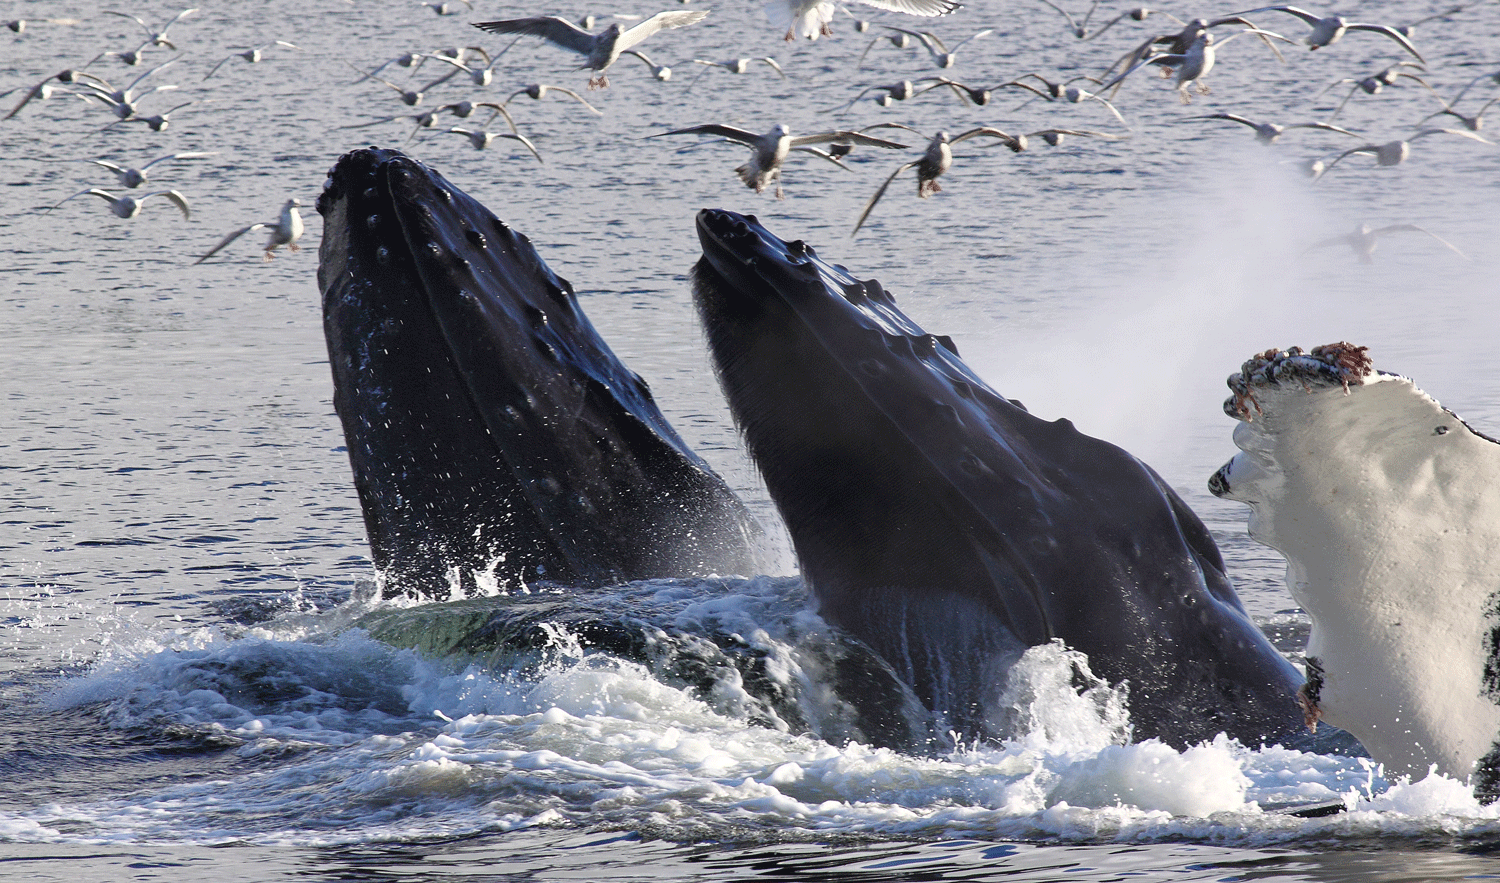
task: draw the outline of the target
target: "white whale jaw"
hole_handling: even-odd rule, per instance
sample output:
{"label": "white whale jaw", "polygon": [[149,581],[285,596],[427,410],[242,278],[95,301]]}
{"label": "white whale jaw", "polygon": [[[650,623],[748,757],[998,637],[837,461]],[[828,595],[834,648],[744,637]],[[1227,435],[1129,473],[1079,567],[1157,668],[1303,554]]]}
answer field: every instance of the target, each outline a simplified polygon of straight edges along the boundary
{"label": "white whale jaw", "polygon": [[1298,350],[1258,355],[1231,379],[1226,411],[1240,420],[1233,437],[1240,450],[1209,482],[1214,494],[1248,504],[1250,536],[1287,556],[1287,587],[1313,620],[1307,654],[1321,662],[1324,679],[1317,697],[1323,720],[1352,732],[1390,773],[1422,777],[1432,767],[1460,779],[1480,771],[1500,732],[1500,445],[1479,434],[1404,377],[1373,371],[1361,349],[1341,344],[1304,353]]}

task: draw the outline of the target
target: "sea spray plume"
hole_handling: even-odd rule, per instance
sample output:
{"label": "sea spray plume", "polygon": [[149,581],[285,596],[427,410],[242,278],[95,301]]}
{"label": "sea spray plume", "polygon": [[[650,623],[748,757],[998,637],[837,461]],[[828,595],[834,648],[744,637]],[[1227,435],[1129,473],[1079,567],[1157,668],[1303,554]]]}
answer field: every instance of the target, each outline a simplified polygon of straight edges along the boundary
{"label": "sea spray plume", "polygon": [[803,242],[782,242],[750,217],[706,209],[697,218],[704,255],[694,269],[694,296],[720,379],[746,443],[786,524],[822,616],[876,649],[948,728],[969,736],[1006,736],[992,725],[1006,671],[1027,648],[1057,639],[1086,654],[1094,673],[1117,685],[1128,681],[1134,735],[1186,746],[1224,732],[1250,745],[1290,738],[1302,727],[1293,697],[1300,678],[1247,617],[1225,575],[1222,560],[1206,528],[1156,473],[1119,448],[1077,432],[1068,421],[1044,422],[993,391],[960,360],[950,339],[925,333],[900,312],[885,289],[820,260]]}
{"label": "sea spray plume", "polygon": [[528,241],[439,174],[391,149],[348,153],[334,167],[317,207],[325,220],[318,272],[334,391],[373,554],[385,591],[439,599],[543,580],[576,586],[648,578],[760,572],[759,528],[733,493],[680,439],[655,404],[644,381],[618,361],[581,310],[570,285],[552,273]]}
{"label": "sea spray plume", "polygon": [[1500,797],[1500,598],[1496,586],[1496,554],[1500,541],[1500,444],[1475,431],[1404,377],[1375,371],[1364,347],[1340,343],[1311,349],[1270,350],[1250,359],[1228,381],[1232,394],[1223,407],[1237,421],[1233,440],[1241,450],[1209,480],[1213,494],[1249,505],[1249,535],[1287,556],[1287,588],[1313,621],[1307,647],[1308,679],[1302,694],[1309,724],[1324,720],[1356,735],[1388,773],[1422,777],[1431,765],[1459,780],[1476,774],[1481,794]]}

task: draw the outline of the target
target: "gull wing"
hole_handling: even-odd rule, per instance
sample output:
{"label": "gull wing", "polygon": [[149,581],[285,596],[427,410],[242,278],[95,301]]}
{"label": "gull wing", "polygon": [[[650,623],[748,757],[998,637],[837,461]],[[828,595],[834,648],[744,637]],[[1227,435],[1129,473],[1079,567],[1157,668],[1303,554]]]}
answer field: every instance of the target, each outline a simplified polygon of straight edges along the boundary
{"label": "gull wing", "polygon": [[952,0],[857,0],[857,2],[874,8],[925,17],[932,17],[946,15],[961,8],[961,4]]}
{"label": "gull wing", "polygon": [[681,27],[699,22],[708,15],[709,10],[688,10],[686,11],[664,11],[651,16],[621,33],[616,45],[617,50],[622,51],[636,45],[661,30]]}
{"label": "gull wing", "polygon": [[1346,30],[1357,30],[1368,31],[1383,34],[1394,40],[1425,65],[1425,61],[1413,44],[1407,37],[1391,26],[1363,23],[1350,23],[1346,25]]}
{"label": "gull wing", "polygon": [[270,228],[277,225],[271,224],[257,223],[235,230],[227,235],[212,249],[196,260],[194,264],[200,264],[244,234],[257,230]]}
{"label": "gull wing", "polygon": [[979,127],[967,131],[956,136],[951,137],[948,142],[951,146],[974,137],[991,137],[1007,142],[1008,145],[1017,141],[1016,137],[992,127]]}
{"label": "gull wing", "polygon": [[1394,224],[1371,231],[1377,236],[1392,232],[1409,231],[1423,233],[1431,237],[1466,260],[1470,260],[1462,251],[1447,241],[1426,229],[1414,224]]}
{"label": "gull wing", "polygon": [[827,143],[834,141],[850,142],[859,145],[880,147],[892,149],[908,149],[907,145],[869,136],[857,131],[833,131],[795,137],[791,139],[791,147],[796,148],[811,144]]}
{"label": "gull wing", "polygon": [[[191,159],[200,158],[217,155],[218,151],[194,151],[165,155],[157,158],[141,166],[139,170],[143,172],[158,163],[169,160],[180,159]],[[96,160],[92,162],[101,162]]]}
{"label": "gull wing", "polygon": [[190,219],[191,215],[189,206],[185,198],[179,191],[173,190],[165,190],[146,194],[139,199],[143,202],[150,197],[159,195],[164,196],[170,201],[174,203],[181,211],[186,219]]}
{"label": "gull wing", "polygon": [[1293,6],[1268,6],[1234,13],[1232,17],[1238,17],[1268,11],[1280,11],[1296,16],[1309,25],[1313,25],[1321,21],[1323,17],[1300,8]]}
{"label": "gull wing", "polygon": [[559,16],[525,18],[474,23],[475,27],[494,33],[519,34],[537,36],[563,48],[586,55],[591,54],[596,43],[595,36]]}
{"label": "gull wing", "polygon": [[656,134],[646,137],[659,137],[668,135],[689,134],[703,134],[740,142],[747,145],[753,146],[761,139],[761,135],[730,126],[718,124],[705,124]]}
{"label": "gull wing", "polygon": [[877,190],[864,208],[851,233],[851,238],[856,234],[870,214],[873,209],[896,177],[906,170],[917,165],[921,160],[913,160],[898,167]]}

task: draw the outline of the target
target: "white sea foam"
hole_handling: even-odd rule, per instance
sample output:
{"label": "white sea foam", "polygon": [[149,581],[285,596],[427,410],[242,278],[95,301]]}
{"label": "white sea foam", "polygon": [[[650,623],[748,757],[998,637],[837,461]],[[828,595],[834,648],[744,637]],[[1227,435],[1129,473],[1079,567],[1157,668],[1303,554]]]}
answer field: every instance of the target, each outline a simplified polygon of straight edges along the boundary
{"label": "white sea foam", "polygon": [[[55,711],[90,710],[106,727],[150,741],[188,734],[224,754],[217,776],[140,787],[130,794],[0,813],[0,838],[8,841],[345,843],[549,826],[643,830],[673,839],[815,838],[836,835],[1089,841],[1197,839],[1258,845],[1314,840],[1487,832],[1500,825],[1494,809],[1479,806],[1463,783],[1437,776],[1390,787],[1367,762],[1276,748],[1250,750],[1223,738],[1179,752],[1157,742],[1124,744],[1123,695],[1087,675],[1086,660],[1056,644],[1034,648],[1018,663],[1007,693],[1033,725],[1011,743],[966,745],[944,756],[921,756],[750,725],[743,712],[655,678],[645,666],[587,650],[558,633],[555,652],[540,671],[498,672],[388,647],[353,628],[319,635],[305,616],[281,626],[232,633],[211,629],[166,630],[113,646],[86,674],[64,681],[48,702]],[[685,622],[712,612],[719,625],[776,607],[763,585],[748,581],[735,592],[688,602],[677,613]],[[746,639],[765,644],[790,678],[806,678],[788,636],[819,624],[797,611],[768,619]],[[1355,810],[1332,819],[1299,819],[1261,809],[1263,805],[1342,798]]]}

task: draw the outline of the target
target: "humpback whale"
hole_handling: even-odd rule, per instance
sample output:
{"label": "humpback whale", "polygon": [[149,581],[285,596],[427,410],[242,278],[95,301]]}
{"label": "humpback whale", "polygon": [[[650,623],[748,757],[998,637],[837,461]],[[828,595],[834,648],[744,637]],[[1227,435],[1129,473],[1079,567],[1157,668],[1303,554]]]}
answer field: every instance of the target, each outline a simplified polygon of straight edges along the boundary
{"label": "humpback whale", "polygon": [[682,441],[658,409],[644,380],[620,363],[583,313],[569,283],[553,274],[527,240],[442,176],[396,151],[371,149],[347,153],[332,169],[316,207],[326,221],[318,272],[335,397],[382,592],[438,599],[475,594],[497,586],[548,581],[577,586],[650,578],[760,572],[759,526],[726,484]]}
{"label": "humpback whale", "polygon": [[1134,735],[1182,746],[1225,732],[1249,745],[1287,739],[1302,727],[1294,696],[1301,679],[1249,618],[1225,574],[1224,563],[1206,527],[1159,475],[1122,449],[1078,432],[1066,419],[1047,423],[991,389],[960,359],[951,339],[926,333],[898,309],[887,290],[820,259],[803,241],[784,242],[749,216],[707,209],[696,220],[704,255],[694,269],[695,299],[726,398],[783,520],[823,617],[873,647],[957,734],[990,735],[1001,674],[1026,648],[1059,639],[1088,656],[1093,673],[1128,689]]}
{"label": "humpback whale", "polygon": [[[1303,679],[1255,627],[1235,595],[1208,530],[1157,474],[1119,448],[1079,433],[1067,421],[1043,422],[986,386],[961,360],[951,339],[927,334],[902,314],[886,291],[728,211],[704,211],[697,220],[703,255],[694,270],[694,297],[730,408],[787,527],[822,617],[857,651],[839,653],[837,692],[860,707],[858,728],[887,745],[941,747],[960,739],[1006,737],[1006,675],[1028,648],[1059,641],[1087,655],[1091,674],[1127,691],[1134,736],[1185,746],[1225,732],[1247,744],[1297,741],[1304,729],[1295,697]],[[551,272],[528,242],[443,177],[397,152],[370,148],[345,155],[333,168],[317,207],[326,221],[319,270],[334,391],[374,558],[386,593],[440,600],[550,581],[564,594],[628,580],[759,572],[758,528],[738,499],[672,431],[641,380],[616,360],[580,309],[568,283]],[[636,625],[596,630],[613,646],[636,647]],[[503,611],[495,624],[461,627],[488,640],[512,630]],[[910,702],[928,717],[911,728],[901,721]]]}
{"label": "humpback whale", "polygon": [[1404,377],[1375,370],[1363,347],[1340,343],[1311,349],[1270,350],[1251,359],[1227,381],[1233,393],[1223,407],[1237,421],[1233,439],[1241,450],[1209,480],[1213,493],[1249,505],[1249,535],[1287,557],[1287,587],[1313,622],[1307,646],[1308,679],[1302,695],[1310,724],[1324,720],[1355,734],[1388,773],[1423,777],[1431,767],[1458,779],[1474,776],[1481,796],[1500,798],[1500,587],[1492,561],[1500,542],[1500,443],[1475,431]]}

